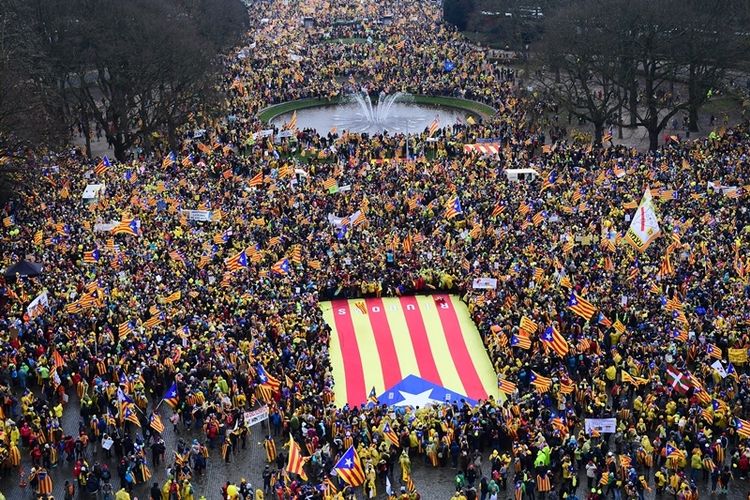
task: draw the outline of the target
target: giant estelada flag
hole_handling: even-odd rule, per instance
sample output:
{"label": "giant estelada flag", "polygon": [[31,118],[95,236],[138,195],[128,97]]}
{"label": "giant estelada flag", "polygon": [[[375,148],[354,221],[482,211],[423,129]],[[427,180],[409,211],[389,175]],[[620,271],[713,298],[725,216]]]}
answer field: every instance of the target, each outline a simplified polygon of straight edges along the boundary
{"label": "giant estelada flag", "polygon": [[465,305],[456,295],[441,295],[339,300],[320,303],[324,317],[333,330],[329,347],[335,385],[336,406],[367,404],[370,393],[378,395],[379,402],[396,406],[423,405],[432,402],[466,399],[470,403],[487,399],[490,394],[498,399],[497,378],[480,336]]}

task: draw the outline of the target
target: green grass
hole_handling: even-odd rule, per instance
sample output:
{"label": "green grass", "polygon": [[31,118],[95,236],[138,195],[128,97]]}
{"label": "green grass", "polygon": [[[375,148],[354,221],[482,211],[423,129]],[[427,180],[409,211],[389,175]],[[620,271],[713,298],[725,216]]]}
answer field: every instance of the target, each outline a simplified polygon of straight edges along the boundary
{"label": "green grass", "polygon": [[484,116],[491,116],[495,114],[496,110],[488,105],[475,101],[464,99],[442,96],[414,95],[414,102],[418,104],[435,105],[454,108],[461,109]]}
{"label": "green grass", "polygon": [[331,44],[340,43],[346,45],[362,44],[367,43],[367,38],[354,38],[343,38],[331,39],[323,40],[323,43]]}
{"label": "green grass", "polygon": [[337,103],[337,100],[333,100],[314,98],[307,98],[298,100],[286,102],[270,106],[261,110],[258,114],[258,117],[262,122],[267,123],[274,118],[282,114],[293,111],[313,107],[328,105]]}
{"label": "green grass", "polygon": [[[495,114],[495,109],[487,105],[474,101],[457,98],[441,96],[436,96],[414,95],[413,97],[415,104],[433,105],[461,109],[485,117],[491,116]],[[314,98],[307,98],[298,100],[285,102],[262,109],[257,115],[262,122],[267,123],[278,116],[293,111],[313,107],[337,104],[340,100],[333,100]]]}
{"label": "green grass", "polygon": [[702,112],[716,114],[735,111],[740,111],[742,107],[742,101],[735,97],[736,96],[724,95],[710,100],[704,104],[701,110]]}

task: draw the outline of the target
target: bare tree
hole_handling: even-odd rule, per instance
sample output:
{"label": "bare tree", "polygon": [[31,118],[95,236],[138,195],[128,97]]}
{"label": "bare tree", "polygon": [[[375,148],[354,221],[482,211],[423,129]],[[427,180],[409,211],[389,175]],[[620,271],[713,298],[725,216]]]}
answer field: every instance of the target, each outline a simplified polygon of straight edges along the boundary
{"label": "bare tree", "polygon": [[681,22],[684,36],[680,42],[680,50],[675,53],[675,58],[682,68],[682,77],[687,83],[688,99],[689,127],[691,131],[698,131],[698,110],[709,98],[713,90],[720,86],[726,77],[727,70],[734,66],[744,53],[745,36],[739,31],[743,26],[731,22],[726,16],[725,3],[717,0],[686,0],[676,6],[676,16]]}
{"label": "bare tree", "polygon": [[[4,61],[0,61],[0,83],[5,91],[0,98],[0,116],[6,111],[23,117],[29,113],[28,99],[18,99],[12,92],[24,90],[25,96],[38,87],[37,101],[44,112],[35,113],[37,121],[32,128],[41,131],[52,131],[52,123],[39,123],[39,119],[49,116],[69,125],[80,124],[87,138],[90,120],[98,124],[114,148],[116,158],[124,161],[130,148],[137,143],[149,151],[155,131],[164,134],[173,149],[178,145],[176,131],[199,101],[204,101],[213,76],[218,53],[238,40],[248,23],[246,9],[240,0],[90,0],[0,0],[8,15],[0,16],[0,31],[4,20],[13,29],[5,35],[0,32],[0,45],[7,41],[12,50],[3,51]],[[0,117],[0,132],[11,129]]]}
{"label": "bare tree", "polygon": [[581,2],[573,7],[562,11],[545,25],[546,32],[542,48],[545,61],[555,74],[545,76],[542,80],[543,87],[565,108],[572,114],[592,124],[594,128],[594,144],[601,145],[604,127],[607,122],[614,122],[625,95],[620,86],[623,68],[623,63],[617,46],[607,30],[607,25],[591,14],[593,10],[592,2]]}
{"label": "bare tree", "polygon": [[[702,2],[695,0],[580,0],[563,10],[548,23],[545,41],[547,59],[562,72],[556,95],[574,114],[593,123],[596,129],[602,121],[609,119],[624,100],[631,115],[630,125],[644,127],[649,134],[649,148],[657,149],[660,134],[679,112],[689,111],[692,127],[696,128],[698,110],[710,96],[710,90],[721,83],[727,70],[739,53],[736,33],[722,26],[726,21],[726,13],[716,1]],[[687,91],[680,92],[678,85],[687,83]]]}
{"label": "bare tree", "polygon": [[65,133],[65,126],[61,109],[59,92],[49,81],[51,62],[46,56],[42,39],[34,30],[35,26],[27,21],[28,4],[22,0],[0,0],[0,83],[0,145],[8,154],[23,146],[41,142],[51,145],[59,144]]}

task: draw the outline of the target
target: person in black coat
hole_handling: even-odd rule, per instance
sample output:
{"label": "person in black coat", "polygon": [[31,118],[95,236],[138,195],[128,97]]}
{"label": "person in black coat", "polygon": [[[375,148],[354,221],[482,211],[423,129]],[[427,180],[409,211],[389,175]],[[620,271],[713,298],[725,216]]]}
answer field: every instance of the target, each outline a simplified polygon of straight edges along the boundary
{"label": "person in black coat", "polygon": [[161,500],[161,490],[159,486],[158,482],[154,482],[150,490],[150,500]]}

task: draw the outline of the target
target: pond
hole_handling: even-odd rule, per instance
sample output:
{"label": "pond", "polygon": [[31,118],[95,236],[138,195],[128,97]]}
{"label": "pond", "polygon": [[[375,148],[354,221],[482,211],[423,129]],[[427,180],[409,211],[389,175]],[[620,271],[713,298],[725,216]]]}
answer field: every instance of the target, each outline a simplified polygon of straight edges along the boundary
{"label": "pond", "polygon": [[[465,123],[469,112],[461,109],[415,103],[409,94],[381,95],[374,105],[367,94],[353,96],[343,103],[308,108],[297,110],[297,129],[315,129],[320,135],[325,135],[334,130],[340,134],[345,130],[350,132],[374,134],[386,131],[390,133],[421,133],[436,120],[440,128],[459,123]],[[294,112],[288,112],[273,118],[270,123],[280,128],[291,121]]]}

